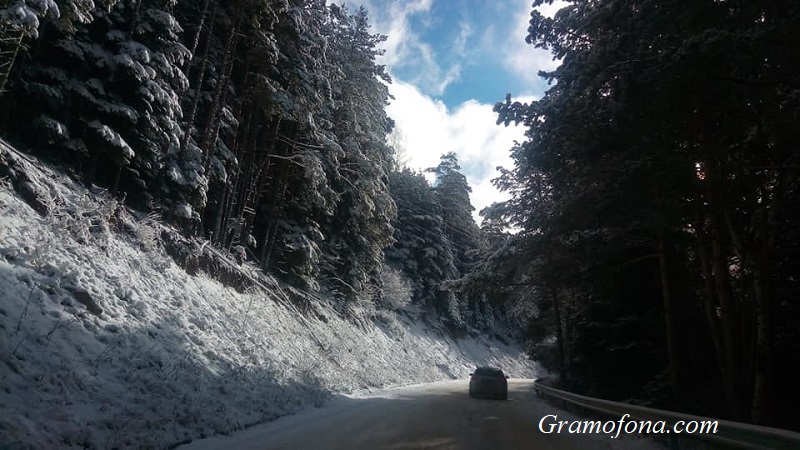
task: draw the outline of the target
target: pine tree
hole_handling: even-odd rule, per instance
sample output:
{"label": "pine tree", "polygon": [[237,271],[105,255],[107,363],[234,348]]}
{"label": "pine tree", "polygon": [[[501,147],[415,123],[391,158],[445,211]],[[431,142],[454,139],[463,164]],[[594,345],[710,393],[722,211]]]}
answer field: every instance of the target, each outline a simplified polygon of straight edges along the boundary
{"label": "pine tree", "polygon": [[[786,201],[796,195],[796,178],[788,168],[797,159],[788,149],[797,142],[797,133],[785,133],[789,110],[796,107],[797,75],[785,69],[797,59],[790,25],[800,12],[792,1],[764,4],[692,3],[646,1],[637,3],[612,0],[598,2],[576,1],[549,19],[534,10],[527,42],[553,51],[563,65],[544,76],[555,83],[541,100],[525,105],[507,101],[496,106],[499,123],[522,122],[529,128],[529,140],[512,150],[516,165],[501,182],[515,191],[510,216],[524,232],[546,236],[544,255],[570,259],[584,276],[576,281],[571,275],[550,277],[558,293],[577,286],[580,320],[591,325],[576,331],[580,359],[595,358],[590,370],[597,372],[602,362],[597,342],[605,342],[605,349],[638,361],[649,360],[662,363],[670,381],[660,384],[676,406],[693,398],[682,393],[682,365],[716,361],[730,417],[764,421],[772,415],[766,381],[773,376],[775,289],[790,280],[776,280],[778,255],[786,251],[785,228],[780,223]],[[645,320],[654,314],[632,299],[633,291],[648,292],[660,299],[661,337],[644,328],[635,330],[627,315]],[[697,341],[710,336],[710,345],[701,351],[686,352],[687,339],[675,332],[705,320],[707,328]],[[658,346],[664,350],[644,355],[645,346]],[[704,307],[693,314],[684,313],[699,303]],[[741,269],[732,272],[731,260]]]}
{"label": "pine tree", "polygon": [[[94,19],[89,25],[77,27],[71,35],[58,30],[40,40],[32,61],[21,70],[18,86],[4,101],[12,102],[21,97],[28,99],[16,118],[21,129],[41,138],[39,142],[82,162],[88,182],[98,181],[115,191],[121,188],[141,201],[162,189],[161,173],[166,152],[177,144],[179,136],[178,122],[181,114],[177,92],[185,88],[186,80],[179,67],[189,54],[180,41],[180,27],[168,11],[163,9],[163,2],[145,2],[134,4],[123,2],[108,11],[97,9],[93,11]],[[173,177],[172,182],[189,185],[196,190],[203,181],[181,175]]]}
{"label": "pine tree", "polygon": [[[3,93],[19,54],[24,51],[25,41],[39,38],[42,23],[53,24],[61,31],[67,34],[72,34],[79,27],[89,23],[94,19],[91,13],[95,6],[93,0],[17,0],[4,2],[0,7],[0,97]],[[109,9],[116,4],[119,0],[105,0],[102,5]]]}
{"label": "pine tree", "polygon": [[453,250],[445,233],[445,226],[437,199],[424,175],[406,169],[391,174],[389,184],[393,198],[397,206],[397,218],[393,224],[395,244],[386,251],[387,262],[404,272],[412,284],[414,302],[435,312],[442,317],[460,322],[459,306],[453,293],[445,284],[446,281],[455,279],[458,275],[454,262]]}
{"label": "pine tree", "polygon": [[331,6],[332,18],[336,26],[330,48],[330,62],[340,70],[331,83],[332,97],[335,107],[331,111],[332,133],[344,152],[332,167],[331,187],[340,194],[336,211],[327,223],[327,233],[330,237],[326,242],[327,275],[333,277],[335,290],[349,297],[361,292],[370,282],[374,282],[378,270],[383,262],[384,250],[392,241],[391,222],[395,215],[395,205],[389,192],[387,173],[390,169],[390,149],[385,143],[391,125],[384,108],[389,96],[385,82],[391,81],[382,68],[376,65],[375,58],[381,52],[376,48],[386,37],[370,33],[366,10],[362,8],[354,15],[350,15],[344,7]]}
{"label": "pine tree", "polygon": [[455,262],[456,267],[460,274],[465,274],[469,272],[474,259],[474,254],[480,246],[480,235],[479,230],[472,216],[474,208],[471,204],[469,195],[472,191],[465,177],[461,172],[455,152],[450,152],[441,156],[441,160],[438,166],[426,170],[436,175],[433,191],[437,199],[445,225],[445,233],[454,250]]}

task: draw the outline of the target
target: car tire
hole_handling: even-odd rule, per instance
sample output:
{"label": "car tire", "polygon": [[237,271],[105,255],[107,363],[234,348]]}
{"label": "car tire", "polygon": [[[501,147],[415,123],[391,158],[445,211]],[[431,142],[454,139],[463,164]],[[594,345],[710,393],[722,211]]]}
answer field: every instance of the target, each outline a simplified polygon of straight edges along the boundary
{"label": "car tire", "polygon": [[508,393],[507,391],[502,395],[501,399],[504,400],[508,400]]}

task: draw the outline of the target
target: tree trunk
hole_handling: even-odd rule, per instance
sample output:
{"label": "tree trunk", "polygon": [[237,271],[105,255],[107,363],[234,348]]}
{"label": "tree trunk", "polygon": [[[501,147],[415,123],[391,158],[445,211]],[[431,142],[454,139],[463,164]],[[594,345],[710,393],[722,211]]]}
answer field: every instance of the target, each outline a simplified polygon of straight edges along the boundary
{"label": "tree trunk", "polygon": [[754,272],[755,277],[756,309],[756,343],[753,397],[751,412],[754,423],[761,424],[769,424],[773,421],[772,410],[773,348],[772,344],[773,330],[773,314],[775,295],[775,253],[777,237],[777,229],[782,207],[786,174],[782,172],[778,174],[773,193],[773,199],[771,207],[762,222],[760,254],[758,261],[758,266]]}
{"label": "tree trunk", "polygon": [[709,247],[708,238],[704,229],[704,223],[698,219],[697,228],[697,248],[703,281],[705,294],[703,298],[704,308],[709,330],[714,347],[718,367],[726,396],[734,395],[734,391],[731,378],[726,363],[725,352],[721,339],[717,314],[717,305],[715,301],[717,297],[714,286],[714,280],[710,262]]}
{"label": "tree trunk", "polygon": [[247,211],[250,204],[251,187],[253,178],[257,175],[258,168],[256,162],[256,136],[257,131],[256,116],[256,109],[252,104],[247,110],[245,118],[245,126],[241,135],[238,140],[241,147],[240,164],[243,169],[237,182],[237,187],[233,194],[234,196],[234,205],[232,205],[230,217],[236,217],[237,229],[226,244],[229,248],[243,235]]}
{"label": "tree trunk", "polygon": [[561,317],[560,302],[557,289],[550,285],[550,291],[553,304],[556,330],[556,336],[558,349],[559,365],[559,375],[562,382],[566,382],[568,375],[565,362],[565,351],[564,338]]}
{"label": "tree trunk", "polygon": [[200,145],[200,149],[203,156],[203,166],[207,174],[212,152],[213,145],[216,141],[216,132],[220,115],[222,109],[223,93],[227,87],[230,74],[229,68],[234,64],[234,56],[237,39],[238,19],[237,23],[232,26],[226,42],[226,46],[225,55],[223,59],[223,73],[214,90],[214,94],[211,106],[208,112]]}
{"label": "tree trunk", "polygon": [[218,243],[224,248],[228,248],[228,239],[230,239],[230,222],[235,210],[238,205],[238,195],[243,177],[241,166],[237,170],[237,175],[229,191],[227,204],[225,208],[224,213],[220,221],[221,223],[221,228],[219,232],[219,236]]}
{"label": "tree trunk", "polygon": [[[213,158],[214,150],[219,134],[219,129],[221,128],[222,120],[221,114],[223,107],[227,104],[227,100],[230,89],[223,89],[221,97],[217,102],[218,106],[213,122],[213,127],[211,131],[210,149],[209,153],[205,153],[206,158],[204,160],[204,173],[209,173],[210,163]],[[227,85],[231,77],[233,69],[233,61],[230,61],[224,73],[223,80],[224,84]],[[237,46],[234,43],[234,48]]]}
{"label": "tree trunk", "polygon": [[267,147],[268,149],[265,156],[257,159],[256,149],[260,147],[260,133],[256,133],[253,137],[252,147],[253,149],[253,166],[258,168],[253,173],[248,183],[245,207],[250,212],[245,219],[245,224],[243,228],[243,235],[250,236],[255,220],[255,216],[265,188],[264,182],[267,178],[267,174],[271,164],[271,160],[270,156],[273,151],[278,133],[279,123],[277,123],[273,138]]}
{"label": "tree trunk", "polygon": [[5,87],[15,62],[23,43],[24,33],[21,31],[15,34],[8,32],[7,28],[3,28],[0,32],[0,98],[5,91]]}
{"label": "tree trunk", "polygon": [[680,409],[681,404],[680,397],[679,370],[677,343],[675,333],[675,326],[673,302],[670,286],[670,279],[669,275],[667,249],[665,239],[665,232],[663,227],[660,223],[657,228],[658,248],[660,268],[661,289],[664,312],[664,317],[666,332],[667,348],[669,368],[669,375],[673,400],[673,406],[676,410]]}
{"label": "tree trunk", "polygon": [[753,422],[759,424],[768,424],[771,420],[770,408],[771,404],[770,388],[772,377],[772,311],[771,272],[765,267],[756,270],[754,274],[754,283],[756,306],[756,340],[755,365],[753,389],[753,396],[751,410]]}
{"label": "tree trunk", "polygon": [[740,345],[738,325],[738,315],[735,306],[733,293],[729,277],[728,252],[728,241],[725,235],[725,221],[724,216],[723,191],[720,178],[724,175],[716,173],[720,168],[709,165],[707,173],[709,192],[709,203],[711,207],[710,227],[712,254],[711,265],[714,277],[715,286],[721,311],[725,356],[732,392],[726,392],[728,412],[733,420],[746,420],[743,405],[742,374],[742,366],[739,353]]}
{"label": "tree trunk", "polygon": [[229,188],[229,183],[227,179],[222,185],[217,204],[212,213],[211,226],[211,236],[208,238],[213,242],[217,238],[222,228],[222,220],[226,206]]}
{"label": "tree trunk", "polygon": [[234,168],[234,170],[229,172],[227,178],[223,184],[222,193],[218,208],[215,212],[214,222],[212,232],[212,241],[224,247],[227,228],[223,225],[227,223],[228,217],[234,202],[236,191],[241,174],[241,164],[242,160],[240,152],[240,140],[241,123],[243,119],[243,108],[240,104],[235,115],[237,119],[236,127],[230,149],[236,158],[237,164]]}
{"label": "tree trunk", "polygon": [[[205,0],[199,23],[192,40],[192,44],[189,50],[191,55],[194,56],[196,50],[199,43],[200,37],[206,21],[208,13],[209,5],[212,0]],[[213,22],[213,17],[215,13],[212,13],[212,24]],[[216,1],[213,7],[216,8]],[[188,65],[185,71],[188,72]],[[191,60],[188,62],[191,63]]]}
{"label": "tree trunk", "polygon": [[119,188],[122,171],[122,165],[115,165],[114,175],[110,191],[116,197],[119,192]]}
{"label": "tree trunk", "polygon": [[85,173],[85,185],[90,188],[94,182],[96,175],[100,157],[100,150],[96,150],[91,153],[90,160]]}
{"label": "tree trunk", "polygon": [[[211,43],[213,38],[213,28],[217,5],[215,0],[211,15],[211,21],[204,46],[201,66],[198,75],[198,79],[195,85],[195,91],[189,111],[184,121],[184,132],[180,147],[180,154],[182,155],[186,152],[196,118],[197,112],[199,105],[199,101],[209,56]],[[199,39],[200,28],[197,33],[197,39]],[[192,59],[194,59],[194,52],[192,52]]]}
{"label": "tree trunk", "polygon": [[275,244],[278,227],[278,222],[274,216],[277,212],[279,205],[283,201],[288,186],[289,164],[284,162],[282,171],[278,180],[278,186],[281,187],[280,192],[277,192],[270,209],[269,225],[267,229],[268,233],[267,235],[268,241],[263,244],[266,250],[262,257],[262,266],[266,269],[269,265],[271,254]]}

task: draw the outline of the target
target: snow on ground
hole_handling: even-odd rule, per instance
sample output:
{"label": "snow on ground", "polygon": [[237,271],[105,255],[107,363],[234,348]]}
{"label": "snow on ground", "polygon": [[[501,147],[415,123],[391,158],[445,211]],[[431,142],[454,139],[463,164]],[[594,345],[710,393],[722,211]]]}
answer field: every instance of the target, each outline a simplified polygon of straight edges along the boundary
{"label": "snow on ground", "polygon": [[8,177],[0,180],[0,448],[168,448],[193,439],[237,430],[324,403],[338,393],[465,377],[476,364],[498,364],[514,377],[536,377],[537,368],[517,347],[484,337],[453,340],[431,329],[414,313],[384,313],[381,320],[346,320],[324,299],[312,303],[302,316],[276,281],[270,290],[254,289],[241,293],[201,274],[191,277],[164,253],[158,237],[160,224],[121,208],[112,198],[89,191],[63,175],[5,146],[0,140],[0,159],[11,160],[28,175],[22,189],[35,193],[49,212],[42,216],[17,196]]}

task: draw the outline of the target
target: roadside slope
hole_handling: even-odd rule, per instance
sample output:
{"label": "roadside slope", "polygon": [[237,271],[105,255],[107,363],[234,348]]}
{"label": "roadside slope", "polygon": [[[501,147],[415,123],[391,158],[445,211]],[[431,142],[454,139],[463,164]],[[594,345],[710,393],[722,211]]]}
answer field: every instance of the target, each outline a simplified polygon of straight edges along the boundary
{"label": "roadside slope", "polygon": [[346,320],[330,301],[293,291],[267,276],[240,293],[199,272],[191,276],[166,254],[161,237],[166,229],[153,219],[125,209],[103,193],[89,191],[62,174],[0,143],[0,273],[0,448],[165,448],[200,437],[229,432],[329,401],[331,393],[463,377],[477,364],[497,364],[515,377],[535,377],[536,367],[514,346],[481,337],[454,340],[424,325],[424,321],[413,311],[381,314],[379,321],[362,314],[349,314]]}

